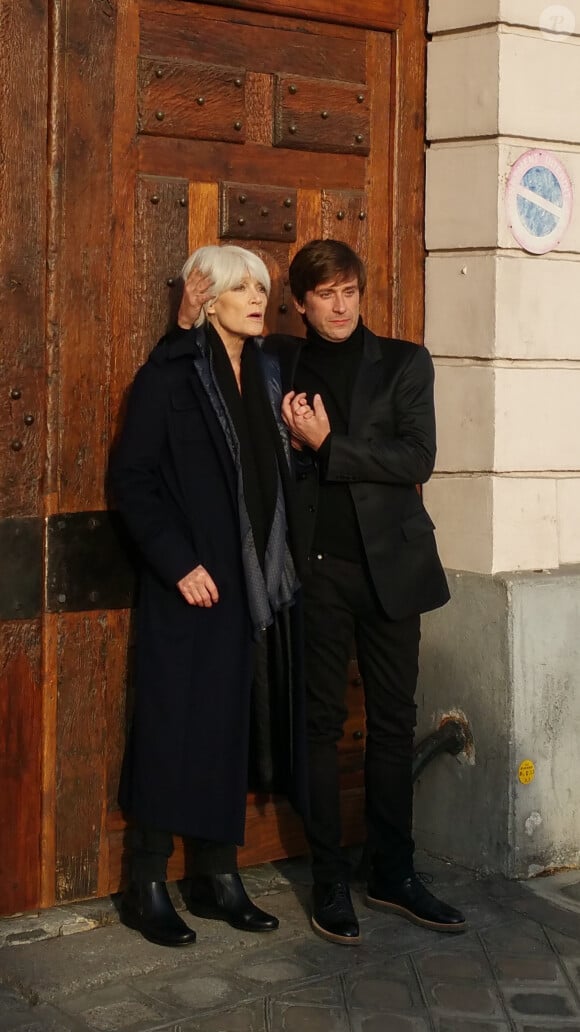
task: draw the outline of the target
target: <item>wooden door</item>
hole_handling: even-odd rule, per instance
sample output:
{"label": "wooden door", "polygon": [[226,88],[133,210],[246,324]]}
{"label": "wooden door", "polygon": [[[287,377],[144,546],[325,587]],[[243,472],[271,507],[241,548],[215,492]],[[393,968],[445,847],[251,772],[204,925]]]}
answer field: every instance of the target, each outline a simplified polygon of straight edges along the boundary
{"label": "wooden door", "polygon": [[[15,803],[0,803],[0,815],[16,827],[15,857],[23,857],[23,840],[34,845],[25,884],[15,877],[0,904],[0,912],[109,893],[122,884],[125,826],[115,799],[128,710],[133,574],[115,516],[107,511],[106,472],[109,450],[120,423],[127,386],[175,311],[177,274],[187,254],[201,244],[231,241],[258,251],[270,269],[273,284],[266,329],[301,333],[288,291],[288,264],[296,250],[310,238],[331,236],[347,241],[368,261],[369,279],[364,315],[373,330],[421,339],[423,306],[423,179],[425,0],[316,0],[305,6],[291,0],[236,0],[228,5],[166,0],[54,0],[49,24],[47,238],[45,347],[40,356],[47,370],[46,451],[23,467],[32,497],[13,511],[30,518],[38,541],[35,556],[46,593],[33,615],[9,613],[3,671],[10,750],[0,776],[18,787]],[[305,849],[300,824],[282,801],[249,797],[247,839],[241,863],[275,858]],[[351,840],[362,837],[362,760],[364,741],[360,683],[354,663],[349,673],[350,716],[341,753],[346,835]],[[22,782],[13,768],[26,720],[31,753]],[[183,855],[177,850],[169,875],[180,875]]]}

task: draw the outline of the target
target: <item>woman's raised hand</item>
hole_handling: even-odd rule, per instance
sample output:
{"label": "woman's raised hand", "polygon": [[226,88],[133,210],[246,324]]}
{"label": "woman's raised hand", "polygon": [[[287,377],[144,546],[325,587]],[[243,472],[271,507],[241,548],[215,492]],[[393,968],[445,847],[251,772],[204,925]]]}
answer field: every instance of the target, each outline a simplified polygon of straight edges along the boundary
{"label": "woman's raised hand", "polygon": [[194,267],[184,284],[182,297],[177,317],[178,326],[187,330],[193,327],[202,309],[203,304],[214,296],[212,292],[213,282],[211,278],[203,274],[198,268]]}

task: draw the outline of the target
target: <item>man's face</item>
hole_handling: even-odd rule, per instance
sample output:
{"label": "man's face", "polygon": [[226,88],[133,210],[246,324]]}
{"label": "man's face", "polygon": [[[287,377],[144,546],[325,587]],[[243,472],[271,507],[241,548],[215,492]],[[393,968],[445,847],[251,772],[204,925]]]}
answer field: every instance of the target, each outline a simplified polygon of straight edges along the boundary
{"label": "man's face", "polygon": [[357,277],[341,281],[333,280],[320,284],[313,290],[306,292],[303,304],[294,299],[294,303],[299,313],[304,316],[312,328],[323,338],[329,341],[340,342],[348,339],[355,329],[358,323],[360,308],[360,294]]}

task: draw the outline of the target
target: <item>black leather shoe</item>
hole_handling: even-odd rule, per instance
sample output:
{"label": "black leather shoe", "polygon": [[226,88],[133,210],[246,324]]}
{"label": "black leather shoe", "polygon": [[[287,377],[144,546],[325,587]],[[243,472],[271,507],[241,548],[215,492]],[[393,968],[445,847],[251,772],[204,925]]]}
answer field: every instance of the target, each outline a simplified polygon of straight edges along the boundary
{"label": "black leather shoe", "polygon": [[224,920],[233,927],[241,930],[260,932],[276,930],[279,926],[278,919],[257,907],[248,897],[239,874],[235,873],[214,875],[203,875],[192,879],[188,905],[191,912],[198,916]]}
{"label": "black leather shoe", "polygon": [[160,946],[175,947],[192,945],[196,940],[196,933],[178,915],[171,901],[165,881],[154,881],[145,883],[132,883],[122,897],[120,908],[121,921],[127,926],[140,932],[149,941]]}
{"label": "black leather shoe", "polygon": [[312,928],[322,937],[330,941],[346,945],[357,945],[361,941],[359,926],[354,910],[348,885],[345,881],[329,883],[315,882],[313,889],[313,906],[311,918]]}
{"label": "black leather shoe", "polygon": [[459,911],[437,898],[428,891],[418,875],[414,873],[402,881],[394,883],[383,881],[377,877],[370,881],[366,901],[368,906],[376,909],[391,910],[419,925],[440,932],[464,932],[466,925],[465,918]]}

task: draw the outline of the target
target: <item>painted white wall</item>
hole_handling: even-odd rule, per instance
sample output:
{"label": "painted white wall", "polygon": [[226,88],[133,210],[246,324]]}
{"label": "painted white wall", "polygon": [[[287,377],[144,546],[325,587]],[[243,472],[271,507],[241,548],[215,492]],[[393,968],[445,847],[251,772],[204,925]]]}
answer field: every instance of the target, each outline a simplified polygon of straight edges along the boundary
{"label": "painted white wall", "polygon": [[533,258],[516,251],[493,251],[489,252],[445,253],[429,255],[426,265],[426,342],[433,356],[493,359],[580,361],[580,268],[574,256],[552,254]]}
{"label": "painted white wall", "polygon": [[[551,5],[545,0],[430,0],[428,78],[426,340],[435,360],[438,449],[436,472],[423,491],[452,588],[450,604],[423,619],[418,733],[421,738],[447,713],[464,712],[476,743],[471,754],[434,764],[415,792],[415,833],[418,844],[472,866],[525,878],[553,866],[580,864],[578,760],[580,735],[580,331],[580,0]],[[577,196],[571,222],[557,246],[545,256],[527,254],[512,234],[505,202],[507,177],[517,157],[534,147],[558,157],[567,169]],[[533,762],[536,774],[529,784],[520,783],[517,769],[524,758]]]}
{"label": "painted white wall", "polygon": [[470,27],[501,23],[508,25],[526,26],[546,34],[580,34],[580,0],[567,0],[563,3],[554,4],[549,0],[430,0],[428,26],[429,32],[436,33]]}
{"label": "painted white wall", "polygon": [[551,35],[547,38],[530,29],[495,25],[488,28],[436,37],[431,43],[428,53],[428,84],[427,133],[430,140],[455,139],[495,135],[527,137],[548,141],[575,142],[580,141],[580,36]]}
{"label": "painted white wall", "polygon": [[[428,51],[428,139],[426,195],[426,341],[435,359],[438,432],[437,476],[424,493],[434,511],[444,563],[450,568],[485,573],[553,567],[578,560],[577,510],[580,454],[580,203],[575,204],[568,228],[552,251],[542,256],[527,254],[513,236],[505,200],[507,178],[515,161],[530,148],[539,148],[562,160],[576,192],[580,196],[580,0],[566,3],[567,33],[546,22],[547,4],[528,0],[430,0],[429,29],[435,34]],[[462,498],[468,505],[469,518],[455,511]]]}

